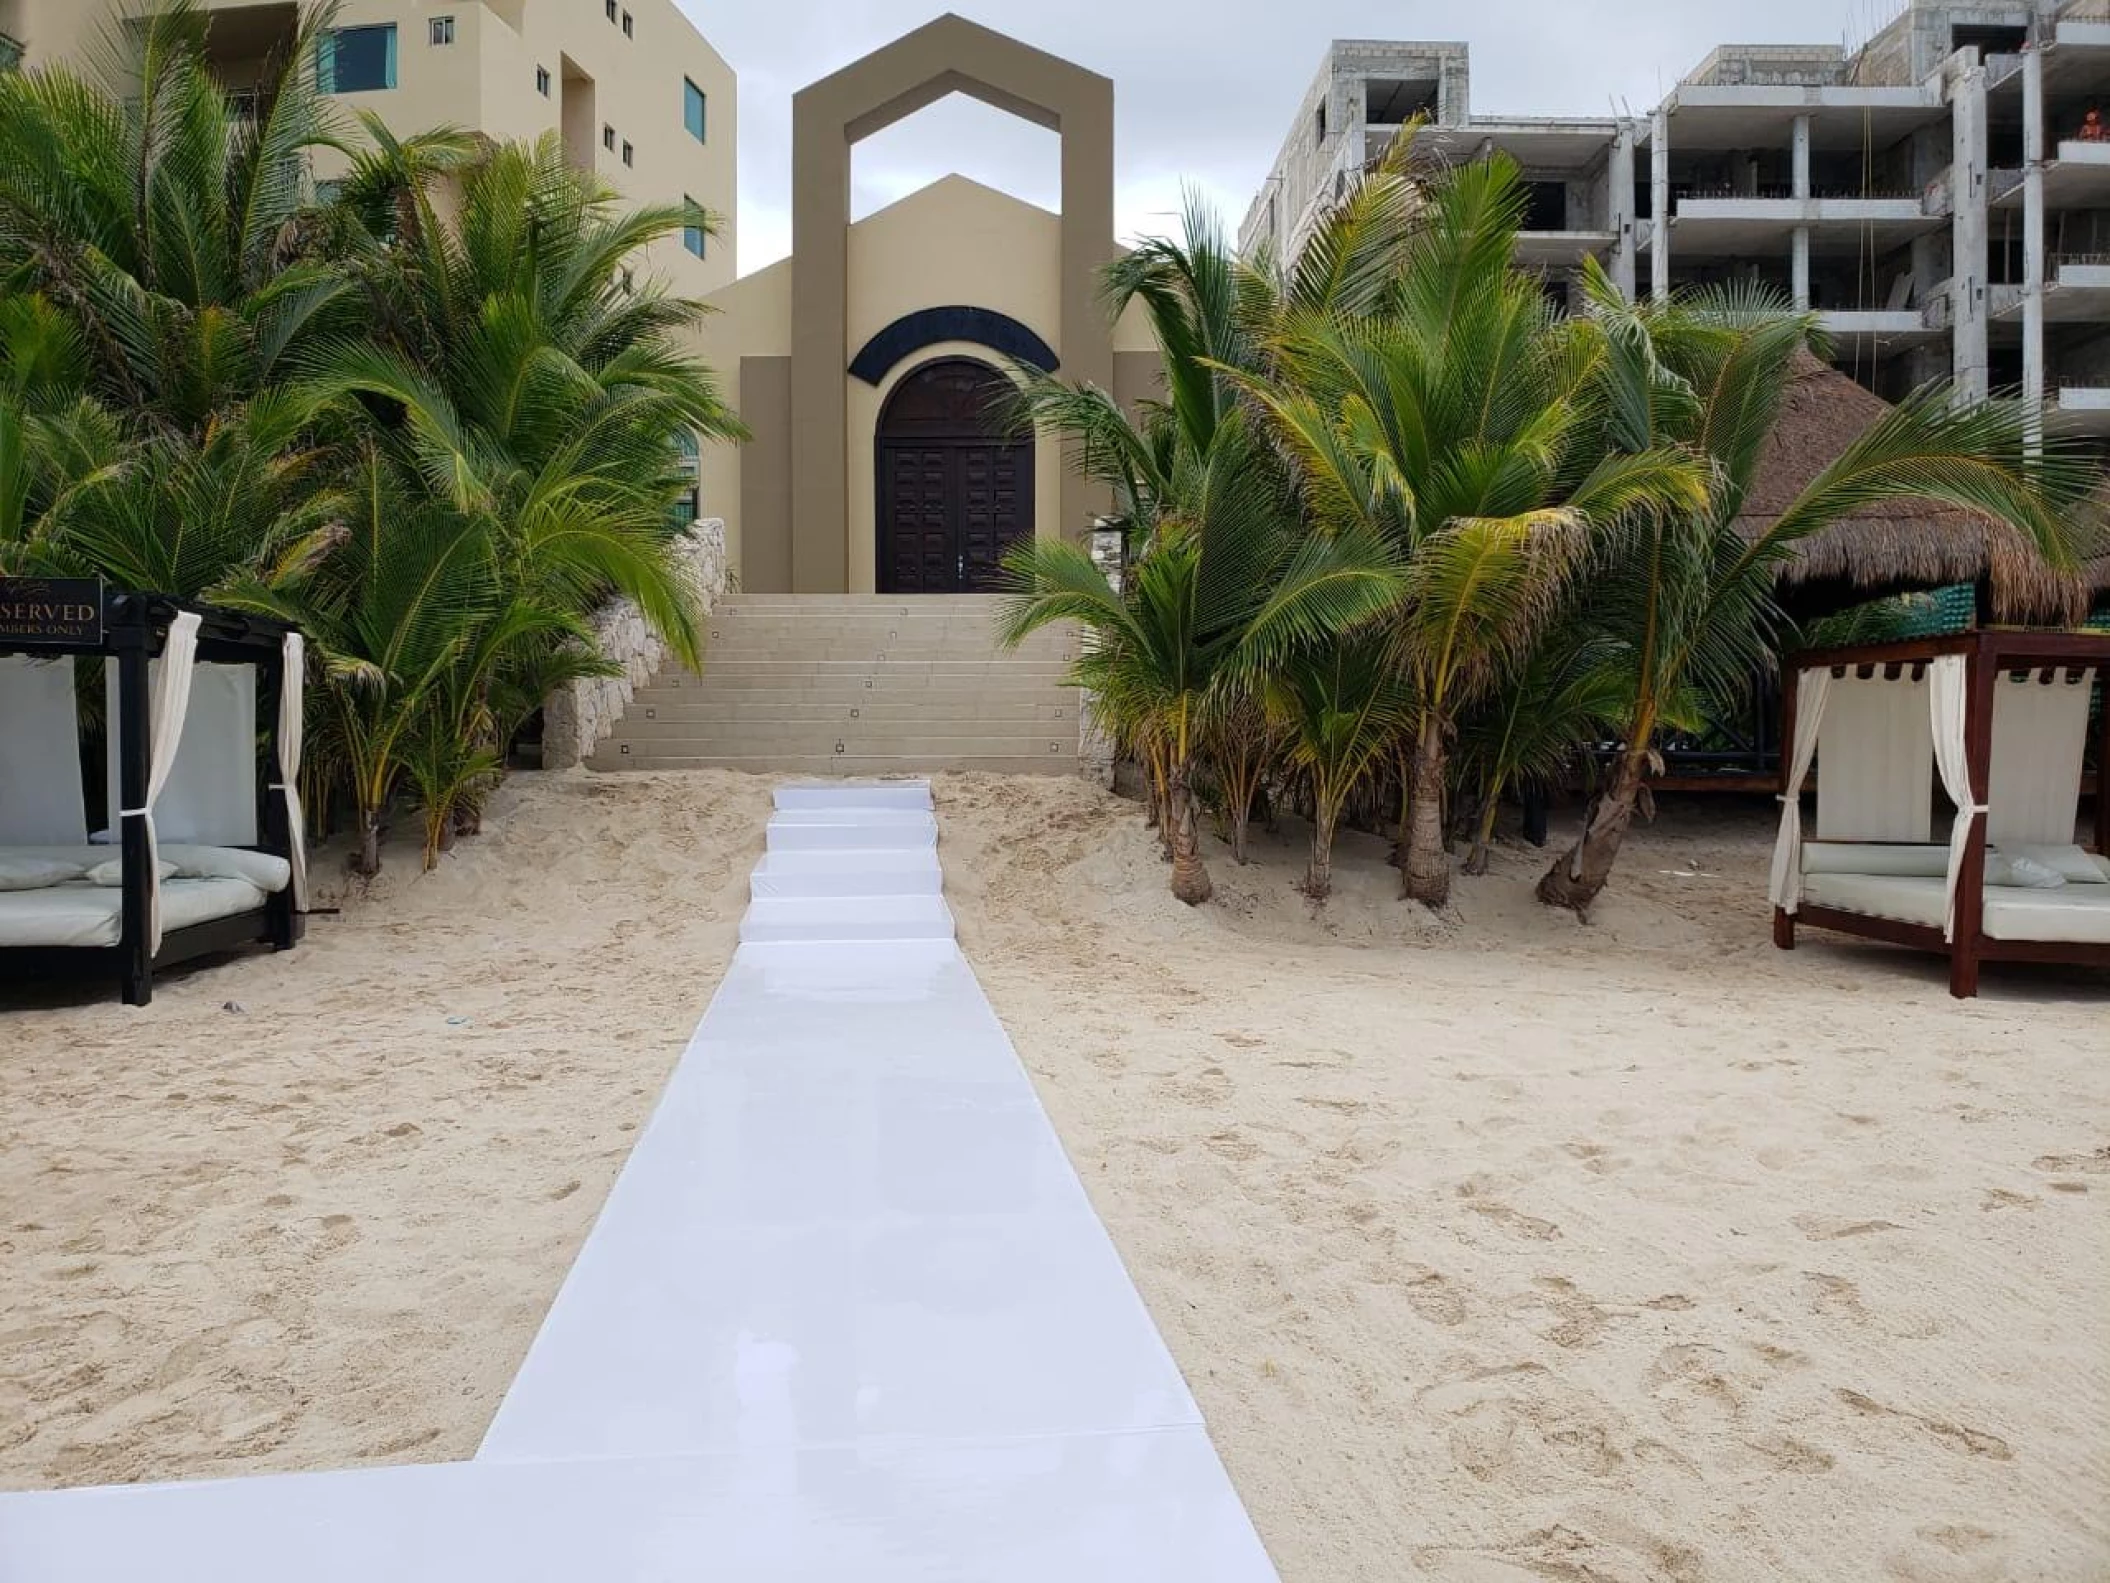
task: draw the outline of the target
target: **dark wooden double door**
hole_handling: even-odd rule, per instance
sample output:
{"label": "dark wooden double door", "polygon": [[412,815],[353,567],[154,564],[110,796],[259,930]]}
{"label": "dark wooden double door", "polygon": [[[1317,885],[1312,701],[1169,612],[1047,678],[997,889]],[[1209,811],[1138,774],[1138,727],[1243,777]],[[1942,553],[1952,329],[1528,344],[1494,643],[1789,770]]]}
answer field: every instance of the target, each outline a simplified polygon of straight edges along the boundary
{"label": "dark wooden double door", "polygon": [[878,590],[884,593],[982,592],[1001,587],[1005,552],[1034,532],[1034,444],[1030,435],[1012,435],[1003,407],[1012,387],[995,369],[964,359],[947,359],[915,371],[897,387],[882,414],[877,435]]}

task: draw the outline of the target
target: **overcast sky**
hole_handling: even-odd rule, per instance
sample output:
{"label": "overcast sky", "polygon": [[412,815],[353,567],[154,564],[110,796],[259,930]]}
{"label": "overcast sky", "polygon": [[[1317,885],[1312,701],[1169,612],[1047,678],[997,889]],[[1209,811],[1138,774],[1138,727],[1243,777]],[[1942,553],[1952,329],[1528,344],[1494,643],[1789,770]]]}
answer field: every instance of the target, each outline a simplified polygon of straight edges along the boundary
{"label": "overcast sky", "polygon": [[[1289,119],[1333,38],[1458,39],[1472,47],[1472,109],[1479,114],[1606,114],[1617,103],[1642,113],[1717,43],[1859,42],[1902,7],[1898,0],[1476,0],[1470,6],[1416,0],[993,0],[973,0],[956,8],[973,19],[1114,78],[1117,110],[1117,229],[1122,238],[1169,230],[1183,180],[1211,195],[1234,230],[1288,130]],[[790,101],[793,92],[937,15],[940,0],[678,0],[739,76],[739,270],[744,274],[789,253]],[[949,172],[958,172],[1052,209],[1058,207],[1056,135],[955,95],[857,146],[852,211],[859,218]]]}

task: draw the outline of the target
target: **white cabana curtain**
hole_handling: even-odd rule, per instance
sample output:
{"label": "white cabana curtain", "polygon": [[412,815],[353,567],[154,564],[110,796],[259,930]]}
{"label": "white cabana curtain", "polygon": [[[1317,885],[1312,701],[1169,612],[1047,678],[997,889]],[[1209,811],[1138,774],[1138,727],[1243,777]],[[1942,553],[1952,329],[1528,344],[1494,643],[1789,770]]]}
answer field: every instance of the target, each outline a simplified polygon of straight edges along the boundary
{"label": "white cabana curtain", "polygon": [[1832,682],[1817,751],[1823,779],[1816,809],[1816,838],[1821,841],[1926,843],[1930,841],[1933,766],[1926,681],[1905,671],[1893,679],[1880,668],[1867,678],[1850,673]]}
{"label": "white cabana curtain", "polygon": [[1781,801],[1781,819],[1773,861],[1770,892],[1773,905],[1791,914],[1798,912],[1802,888],[1802,856],[1803,840],[1800,799],[1821,732],[1832,683],[1829,669],[1817,668],[1798,672],[1794,740],[1788,746],[1789,756]]}
{"label": "white cabana curtain", "polygon": [[277,726],[278,769],[281,779],[274,788],[283,794],[287,818],[291,883],[296,910],[306,912],[308,903],[308,879],[303,810],[298,790],[303,748],[304,714],[304,640],[300,632],[288,632],[283,639],[283,659]]}
{"label": "white cabana curtain", "polygon": [[74,668],[69,660],[40,660],[25,656],[0,656],[0,845],[41,846],[79,845],[87,838],[85,801],[81,775]]}
{"label": "white cabana curtain", "polygon": [[[258,840],[256,776],[257,710],[255,666],[201,661],[193,665],[187,697],[185,725],[175,762],[155,806],[156,832],[173,842],[232,847],[254,846]],[[119,719],[115,660],[108,662],[110,719]],[[118,799],[117,757],[109,759],[109,807]],[[157,687],[165,661],[154,660],[149,671],[149,694]]]}
{"label": "white cabana curtain", "polygon": [[144,806],[120,810],[120,819],[139,818],[144,820],[147,838],[149,903],[148,955],[159,951],[162,940],[158,837],[152,811],[174,768],[186,718],[200,619],[194,612],[181,612],[171,622],[150,709],[150,746],[148,778]]}
{"label": "white cabana curtain", "polygon": [[2034,671],[2020,680],[2002,679],[1995,691],[1989,790],[1988,839],[1997,844],[2066,845],[2074,840],[2078,793],[2085,747],[2093,672],[2079,672],[2075,681],[2062,668],[2048,684]]}
{"label": "white cabana curtain", "polygon": [[1945,940],[1954,941],[1956,930],[1956,906],[1961,866],[1977,819],[1988,813],[1987,805],[1975,801],[1971,784],[1967,740],[1969,656],[1945,654],[1929,664],[1930,717],[1936,761],[1947,794],[1957,810],[1952,827],[1946,876],[1944,923]]}

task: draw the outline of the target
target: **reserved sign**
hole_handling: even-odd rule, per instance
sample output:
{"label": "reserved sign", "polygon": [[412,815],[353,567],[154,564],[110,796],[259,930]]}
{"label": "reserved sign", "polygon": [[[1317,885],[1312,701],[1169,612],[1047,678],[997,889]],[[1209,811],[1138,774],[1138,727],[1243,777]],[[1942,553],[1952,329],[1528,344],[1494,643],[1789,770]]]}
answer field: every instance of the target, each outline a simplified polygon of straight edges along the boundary
{"label": "reserved sign", "polygon": [[0,645],[99,646],[104,638],[103,584],[96,579],[17,578],[0,578]]}

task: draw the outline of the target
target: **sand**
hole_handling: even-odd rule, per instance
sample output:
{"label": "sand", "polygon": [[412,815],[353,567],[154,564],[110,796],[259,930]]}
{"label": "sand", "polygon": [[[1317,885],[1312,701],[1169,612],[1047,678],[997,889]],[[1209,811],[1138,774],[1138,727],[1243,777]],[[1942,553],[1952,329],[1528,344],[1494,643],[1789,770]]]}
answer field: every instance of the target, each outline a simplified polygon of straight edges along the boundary
{"label": "sand", "polygon": [[[1400,904],[1376,842],[1350,837],[1325,910],[1296,895],[1301,834],[1288,828],[1242,870],[1215,846],[1216,904],[1180,908],[1135,809],[1079,782],[959,776],[938,783],[948,883],[964,943],[1179,1363],[1285,1580],[2077,1580],[2110,1576],[2110,974],[1989,967],[1982,1000],[1952,1003],[1939,961],[1815,934],[1790,956],[1767,943],[1762,815],[1676,815],[1638,836],[1589,928],[1531,902],[1539,854],[1506,848],[1441,921]],[[301,951],[172,976],[144,1014],[52,995],[0,1012],[0,1488],[466,1457],[470,1454],[730,950],[767,787],[732,775],[606,777],[578,773],[513,781],[479,841],[316,924]]]}

